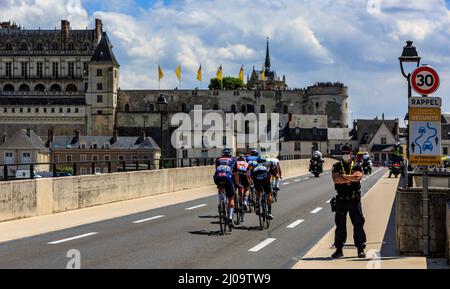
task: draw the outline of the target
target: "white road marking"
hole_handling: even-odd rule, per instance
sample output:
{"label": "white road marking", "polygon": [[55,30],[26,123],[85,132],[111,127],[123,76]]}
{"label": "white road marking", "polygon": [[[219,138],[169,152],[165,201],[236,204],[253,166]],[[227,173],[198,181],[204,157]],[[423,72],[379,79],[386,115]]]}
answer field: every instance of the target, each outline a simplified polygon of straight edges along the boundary
{"label": "white road marking", "polygon": [[298,179],[294,180],[294,182],[298,182],[302,180],[301,179]]}
{"label": "white road marking", "polygon": [[295,227],[304,221],[305,220],[299,219],[301,220],[298,220],[287,226],[287,228],[293,228]]}
{"label": "white road marking", "polygon": [[315,214],[319,212],[321,209],[322,211],[322,207],[319,207],[310,212],[311,214]]}
{"label": "white road marking", "polygon": [[187,208],[184,210],[191,210],[202,207],[206,206],[206,204],[203,204],[199,205]]}
{"label": "white road marking", "polygon": [[56,241],[50,242],[47,244],[52,245],[61,243],[78,239],[86,237],[93,235],[98,234],[97,232],[93,232],[89,233],[68,238]]}
{"label": "white road marking", "polygon": [[277,239],[274,238],[267,238],[267,239],[260,243],[254,247],[248,250],[251,252],[257,252],[271,243]]}
{"label": "white road marking", "polygon": [[306,177],[305,180],[310,179],[310,177]]}
{"label": "white road marking", "polygon": [[291,182],[287,182],[283,183],[283,185],[289,185],[290,183]]}
{"label": "white road marking", "polygon": [[142,223],[148,221],[164,217],[164,215],[158,215],[160,216],[156,216],[140,220],[135,221],[132,223],[137,224]]}

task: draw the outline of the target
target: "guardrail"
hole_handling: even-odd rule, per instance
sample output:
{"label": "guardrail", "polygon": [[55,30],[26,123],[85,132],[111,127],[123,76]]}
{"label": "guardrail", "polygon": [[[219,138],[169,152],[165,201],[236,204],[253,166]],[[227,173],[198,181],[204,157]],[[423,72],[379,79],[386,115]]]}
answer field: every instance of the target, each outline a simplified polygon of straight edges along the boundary
{"label": "guardrail", "polygon": [[[134,171],[162,169],[175,168],[182,168],[202,166],[214,165],[217,158],[164,158],[162,159],[143,159],[121,160],[107,160],[85,161],[59,162],[25,163],[18,163],[0,164],[0,174],[2,173],[3,177],[0,176],[0,181],[16,180],[21,179],[32,179],[42,177],[60,177],[72,175],[73,176],[80,175]],[[277,157],[281,161],[305,159],[311,157],[308,155],[287,155]],[[21,178],[9,173],[11,168],[16,171],[20,170],[26,172]],[[37,173],[36,169],[43,170]],[[68,175],[66,171],[70,171]]]}

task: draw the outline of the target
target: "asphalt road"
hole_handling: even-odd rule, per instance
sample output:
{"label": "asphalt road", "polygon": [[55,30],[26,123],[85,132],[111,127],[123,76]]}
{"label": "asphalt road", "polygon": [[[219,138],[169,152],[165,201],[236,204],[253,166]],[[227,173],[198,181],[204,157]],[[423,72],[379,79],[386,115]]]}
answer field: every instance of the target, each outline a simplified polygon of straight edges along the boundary
{"label": "asphalt road", "polygon": [[[335,194],[329,170],[318,178],[314,178],[309,175],[284,180],[279,195],[279,200],[273,207],[274,218],[269,229],[261,231],[257,228],[258,220],[256,214],[246,214],[244,223],[234,229],[230,235],[220,236],[217,213],[216,195],[209,197],[113,219],[4,243],[0,243],[0,268],[53,268],[64,269],[73,256],[68,250],[75,249],[79,251],[81,268],[222,268],[228,269],[249,268],[290,268],[334,225],[333,216],[328,201]],[[363,195],[382,177],[386,170],[374,168],[375,173],[362,182]],[[352,236],[348,235],[348,242],[352,243]]]}

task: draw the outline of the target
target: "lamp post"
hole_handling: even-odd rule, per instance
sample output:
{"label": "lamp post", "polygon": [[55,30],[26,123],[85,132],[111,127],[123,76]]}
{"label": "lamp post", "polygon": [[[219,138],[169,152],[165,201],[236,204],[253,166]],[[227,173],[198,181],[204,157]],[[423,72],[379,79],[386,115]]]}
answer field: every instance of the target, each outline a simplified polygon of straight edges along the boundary
{"label": "lamp post", "polygon": [[[405,64],[410,63],[415,64],[415,68],[419,67],[421,58],[418,54],[416,48],[412,44],[414,43],[411,41],[407,41],[403,49],[402,55],[399,57],[399,61],[402,74],[407,80],[408,84],[408,101],[412,95],[411,80],[411,76],[412,70],[407,73],[405,71]],[[407,151],[408,166],[409,164],[410,151],[409,136],[409,124],[407,124]],[[405,124],[406,120],[407,116],[405,116]]]}
{"label": "lamp post", "polygon": [[163,168],[164,149],[163,130],[163,116],[164,114],[167,110],[168,103],[164,95],[162,93],[158,98],[156,103],[157,109],[160,113],[160,118],[161,122],[160,125],[161,149],[160,164],[160,168]]}

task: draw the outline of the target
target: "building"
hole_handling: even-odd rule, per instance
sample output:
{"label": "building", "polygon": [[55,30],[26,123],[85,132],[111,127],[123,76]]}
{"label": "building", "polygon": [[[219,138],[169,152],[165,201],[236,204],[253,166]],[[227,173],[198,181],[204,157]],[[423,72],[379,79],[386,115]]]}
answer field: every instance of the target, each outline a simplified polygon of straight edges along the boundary
{"label": "building", "polygon": [[[31,130],[19,130],[7,139],[5,133],[3,136],[3,142],[0,146],[0,175],[3,179],[5,175],[5,164],[7,169],[8,177],[15,177],[18,170],[30,170],[30,165],[26,164],[37,163],[50,163],[50,152],[40,137]],[[49,165],[43,165],[34,166],[34,170],[37,172],[49,172]],[[16,164],[22,164],[20,165],[14,165]]]}
{"label": "building", "polygon": [[271,70],[271,66],[269,48],[269,39],[267,39],[266,54],[264,65],[264,70],[255,70],[254,66],[250,78],[247,78],[247,88],[254,90],[256,89],[261,90],[287,90],[286,78],[283,74],[282,80],[278,77],[275,71]]}
{"label": "building", "polygon": [[33,130],[40,136],[46,136],[47,130],[51,128],[59,135],[70,135],[74,128],[80,130],[83,134],[96,135],[112,135],[115,119],[115,109],[119,87],[119,65],[112,51],[112,46],[105,31],[103,32],[101,20],[96,19],[94,29],[75,30],[70,28],[70,22],[62,19],[60,29],[41,29],[27,30],[9,22],[2,23],[0,30],[0,131],[6,131],[7,136],[22,128],[29,128]]}
{"label": "building", "polygon": [[[155,140],[163,150],[164,157],[176,157],[177,151],[170,145],[172,132],[177,128],[168,124],[171,117],[178,112],[191,112],[195,105],[202,105],[204,110],[237,113],[277,113],[286,120],[290,114],[326,116],[328,128],[348,128],[348,88],[341,83],[317,83],[302,89],[288,89],[284,76],[282,81],[272,69],[269,50],[269,43],[267,41],[264,72],[266,80],[261,82],[261,72],[253,71],[248,90],[119,90],[119,64],[114,55],[107,33],[103,31],[101,20],[96,19],[94,29],[72,30],[67,20],[62,20],[60,29],[41,29],[27,30],[13,23],[7,22],[0,24],[0,132],[5,131],[7,137],[20,129],[31,129],[44,139],[50,129],[57,136],[71,136],[74,129],[78,130],[81,135],[100,136],[112,136],[115,128],[123,136],[137,136],[143,130]],[[167,113],[163,115],[163,140],[160,132],[161,126],[161,114],[156,109],[156,100],[162,93],[169,101]]]}
{"label": "building", "polygon": [[353,131],[357,133],[353,135],[353,139],[357,141],[359,151],[364,152],[368,152],[375,163],[387,164],[390,161],[394,144],[400,141],[399,119],[389,120],[385,119],[383,114],[382,119],[375,118],[371,120],[359,119],[354,122],[354,127]]}
{"label": "building", "polygon": [[[113,172],[136,169],[136,162],[139,162],[138,168],[143,169],[156,169],[159,165],[158,161],[160,157],[160,148],[151,137],[146,137],[143,131],[139,137],[128,137],[118,136],[117,130],[112,137],[108,136],[81,136],[79,131],[75,131],[74,136],[54,136],[50,135],[47,144],[51,151],[51,161],[58,164],[57,169],[69,168],[78,175]],[[74,168],[73,163],[77,163]]]}

